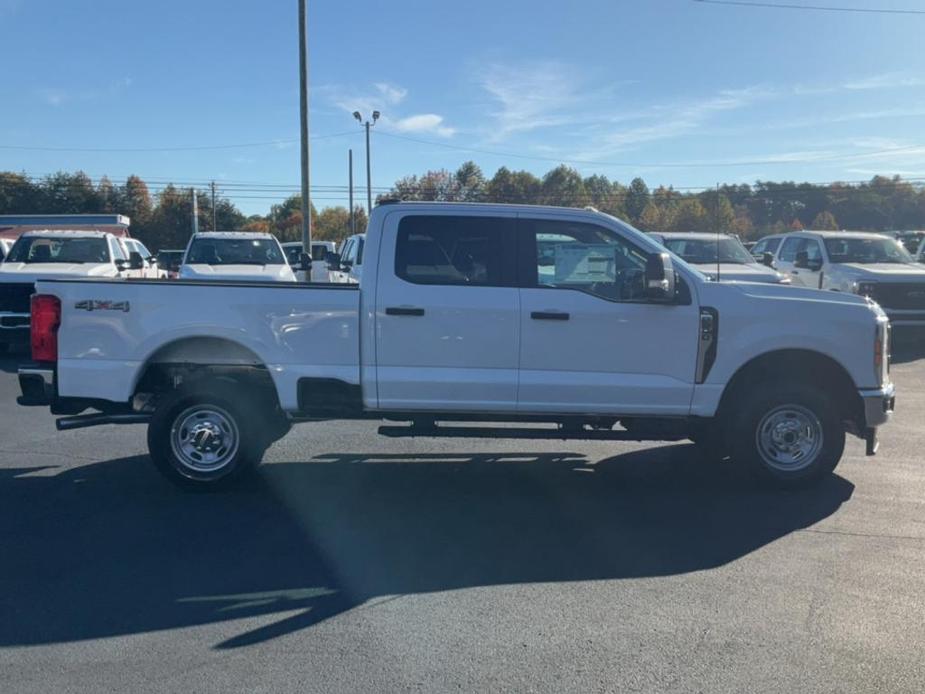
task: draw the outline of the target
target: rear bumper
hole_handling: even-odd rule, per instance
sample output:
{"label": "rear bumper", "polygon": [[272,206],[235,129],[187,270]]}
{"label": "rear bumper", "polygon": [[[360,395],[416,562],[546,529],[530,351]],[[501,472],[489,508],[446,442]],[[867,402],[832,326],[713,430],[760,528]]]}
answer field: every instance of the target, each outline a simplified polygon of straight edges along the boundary
{"label": "rear bumper", "polygon": [[862,398],[866,428],[875,428],[887,423],[892,416],[895,406],[895,386],[891,383],[875,390],[860,390],[858,395]]}
{"label": "rear bumper", "polygon": [[22,344],[28,342],[30,337],[30,323],[31,317],[29,313],[0,312],[0,343],[5,344]]}
{"label": "rear bumper", "polygon": [[19,367],[18,374],[21,394],[17,399],[17,404],[25,406],[50,406],[55,398],[55,385],[54,370],[48,367],[32,365]]}

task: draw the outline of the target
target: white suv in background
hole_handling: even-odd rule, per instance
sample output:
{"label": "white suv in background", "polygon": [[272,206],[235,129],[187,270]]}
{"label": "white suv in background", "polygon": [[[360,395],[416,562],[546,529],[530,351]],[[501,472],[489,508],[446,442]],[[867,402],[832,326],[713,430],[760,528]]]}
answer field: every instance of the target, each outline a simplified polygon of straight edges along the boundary
{"label": "white suv in background", "polygon": [[925,268],[896,240],[883,234],[840,231],[800,231],[763,239],[759,244],[763,242],[776,243],[775,266],[782,273],[790,277],[794,285],[863,295],[872,298],[885,310],[894,326],[925,326]]}
{"label": "white suv in background", "polygon": [[275,282],[295,282],[296,278],[276,237],[266,233],[248,232],[202,232],[194,235],[188,244],[179,271],[179,279]]}

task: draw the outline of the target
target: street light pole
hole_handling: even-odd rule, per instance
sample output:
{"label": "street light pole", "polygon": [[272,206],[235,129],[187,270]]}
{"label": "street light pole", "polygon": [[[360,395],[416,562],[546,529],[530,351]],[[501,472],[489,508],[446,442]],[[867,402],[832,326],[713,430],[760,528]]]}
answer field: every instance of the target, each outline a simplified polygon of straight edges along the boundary
{"label": "street light pole", "polygon": [[306,254],[310,253],[311,243],[311,231],[310,170],[309,163],[310,147],[309,143],[308,82],[307,29],[306,0],[298,0],[299,30],[299,69],[300,91],[300,128],[301,150],[301,202],[302,220],[301,231],[303,250]]}
{"label": "street light pole", "polygon": [[356,234],[355,225],[355,216],[353,190],[353,162],[352,149],[348,149],[348,178],[349,200],[349,209],[350,231],[351,235]]}
{"label": "street light pole", "polygon": [[371,177],[370,150],[370,129],[380,117],[380,113],[377,109],[372,112],[371,122],[370,120],[363,121],[361,114],[357,110],[353,114],[354,118],[365,128],[366,142],[366,158],[367,180],[367,215],[371,214],[372,206]]}

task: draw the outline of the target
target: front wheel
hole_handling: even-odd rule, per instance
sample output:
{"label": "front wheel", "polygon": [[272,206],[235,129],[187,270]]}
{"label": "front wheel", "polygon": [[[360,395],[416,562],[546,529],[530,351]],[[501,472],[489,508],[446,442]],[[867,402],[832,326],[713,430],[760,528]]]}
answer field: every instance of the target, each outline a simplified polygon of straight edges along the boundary
{"label": "front wheel", "polygon": [[224,487],[252,470],[261,460],[265,447],[265,438],[258,429],[259,413],[250,411],[246,405],[240,403],[244,398],[230,387],[210,384],[209,390],[176,391],[168,395],[156,409],[148,428],[148,446],[152,460],[159,471],[175,484],[184,488],[209,489]]}
{"label": "front wheel", "polygon": [[837,403],[824,392],[803,384],[780,384],[760,383],[739,403],[738,414],[732,437],[734,459],[745,464],[759,477],[782,486],[798,486],[815,482],[828,475],[835,469],[843,453],[845,442],[845,432]]}

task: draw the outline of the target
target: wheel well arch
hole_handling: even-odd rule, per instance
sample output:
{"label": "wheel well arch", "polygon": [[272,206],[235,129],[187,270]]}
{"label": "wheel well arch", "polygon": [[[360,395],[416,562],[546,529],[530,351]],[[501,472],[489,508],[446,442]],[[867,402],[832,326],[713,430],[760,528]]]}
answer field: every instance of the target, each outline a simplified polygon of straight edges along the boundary
{"label": "wheel well arch", "polygon": [[259,356],[251,349],[233,340],[221,337],[198,336],[177,339],[160,346],[148,357],[138,374],[133,391],[133,397],[143,394],[155,395],[183,387],[189,387],[206,380],[217,379],[246,387],[273,409],[279,409],[279,399],[277,389],[268,369]]}
{"label": "wheel well arch", "polygon": [[802,349],[779,349],[756,356],[741,366],[733,375],[723,393],[717,411],[717,416],[724,416],[747,391],[749,387],[770,381],[779,382],[783,379],[794,380],[818,386],[831,395],[840,408],[843,420],[856,423],[863,421],[863,405],[856,385],[847,370],[833,358],[818,351]]}

